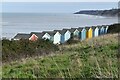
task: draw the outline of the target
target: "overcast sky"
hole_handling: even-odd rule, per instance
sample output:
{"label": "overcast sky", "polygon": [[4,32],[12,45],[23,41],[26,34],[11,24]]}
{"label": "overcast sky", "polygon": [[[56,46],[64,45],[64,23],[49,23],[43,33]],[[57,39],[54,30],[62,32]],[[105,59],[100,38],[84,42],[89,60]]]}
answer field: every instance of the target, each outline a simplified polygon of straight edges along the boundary
{"label": "overcast sky", "polygon": [[[117,5],[119,0],[0,0],[1,1],[6,2],[1,4],[4,5],[2,7],[1,9],[0,7],[0,12],[33,12],[37,13],[35,12],[42,13],[72,13],[80,10],[93,9],[106,9],[115,8],[119,5]],[[40,2],[68,2],[66,3],[39,3]],[[93,3],[67,3],[69,2],[95,2]],[[96,2],[106,2],[104,3],[94,3]],[[18,3],[12,3],[14,2],[20,2]],[[25,3],[22,2],[27,2]],[[36,1],[37,3],[35,3]],[[31,2],[33,3],[30,3]],[[114,3],[115,2],[117,3]],[[1,5],[0,6],[1,8]]]}
{"label": "overcast sky", "polygon": [[118,6],[118,3],[116,2],[6,2],[2,4],[2,12],[23,12],[30,13],[28,12],[41,13],[73,13],[77,11],[84,10],[95,10],[104,9],[102,10],[106,9],[110,9],[119,7]]}
{"label": "overcast sky", "polygon": [[12,2],[10,1],[15,2],[118,2],[120,0],[0,0],[0,1],[7,2]]}

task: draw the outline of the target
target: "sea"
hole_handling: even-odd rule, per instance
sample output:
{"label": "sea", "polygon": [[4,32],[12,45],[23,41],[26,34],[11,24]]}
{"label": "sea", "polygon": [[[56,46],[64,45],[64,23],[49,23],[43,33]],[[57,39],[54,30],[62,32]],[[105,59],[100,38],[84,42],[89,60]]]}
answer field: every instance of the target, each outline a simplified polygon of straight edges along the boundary
{"label": "sea", "polygon": [[117,23],[118,23],[118,18],[116,17],[109,17],[97,16],[81,14],[65,13],[3,13],[1,17],[3,19],[1,20],[0,21],[0,25],[2,25],[2,34],[1,36],[5,38],[10,39],[14,37],[17,33],[25,33],[36,32],[49,31],[56,30],[60,30],[64,28],[68,28],[69,29],[71,28],[86,27],[88,26],[89,27],[93,26],[106,25]]}

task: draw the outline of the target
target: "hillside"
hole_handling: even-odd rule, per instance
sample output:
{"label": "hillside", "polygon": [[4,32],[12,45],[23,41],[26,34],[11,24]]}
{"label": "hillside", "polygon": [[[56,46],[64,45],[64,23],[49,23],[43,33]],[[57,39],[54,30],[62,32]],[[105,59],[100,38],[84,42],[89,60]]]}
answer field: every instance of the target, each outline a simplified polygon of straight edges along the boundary
{"label": "hillside", "polygon": [[114,24],[110,25],[108,29],[108,33],[120,33],[120,23],[118,24]]}
{"label": "hillside", "polygon": [[119,16],[120,12],[120,9],[112,9],[108,10],[85,10],[74,13],[75,14],[84,14],[91,15],[104,16],[113,16],[111,17]]}
{"label": "hillside", "polygon": [[5,78],[86,78],[84,77],[91,78],[89,77],[98,78],[117,78],[118,76],[118,68],[117,64],[118,64],[117,56],[116,56],[118,52],[118,34],[108,34],[102,36],[80,42],[80,41],[73,44],[60,45],[59,48],[60,50],[54,53],[47,55],[48,56],[33,57],[10,62],[11,63],[3,63],[2,70],[2,77]]}

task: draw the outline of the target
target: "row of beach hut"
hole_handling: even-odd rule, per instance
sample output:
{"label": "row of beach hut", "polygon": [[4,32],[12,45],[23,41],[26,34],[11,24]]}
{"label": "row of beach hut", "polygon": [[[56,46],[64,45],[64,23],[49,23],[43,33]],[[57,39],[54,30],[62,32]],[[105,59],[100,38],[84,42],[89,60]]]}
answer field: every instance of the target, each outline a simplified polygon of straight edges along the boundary
{"label": "row of beach hut", "polygon": [[36,32],[32,32],[29,34],[18,33],[13,39],[13,40],[28,39],[32,41],[35,41],[39,39],[45,39],[45,40],[47,39],[53,42],[53,44],[59,44],[64,43],[70,39],[73,38],[77,38],[81,40],[83,40],[99,36],[107,33],[108,27],[107,25],[101,25],[103,26],[99,26],[85,27],[74,28],[68,29],[57,30],[51,31]]}

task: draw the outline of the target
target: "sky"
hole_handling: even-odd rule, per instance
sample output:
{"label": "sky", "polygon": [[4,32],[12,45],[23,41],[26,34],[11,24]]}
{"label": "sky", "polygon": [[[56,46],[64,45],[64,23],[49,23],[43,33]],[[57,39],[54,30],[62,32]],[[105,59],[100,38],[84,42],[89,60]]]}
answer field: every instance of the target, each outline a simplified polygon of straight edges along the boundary
{"label": "sky", "polygon": [[97,10],[101,9],[99,10],[103,9],[101,10],[108,9],[116,8],[118,7],[118,3],[116,2],[3,2],[2,5],[2,9],[1,11],[6,13],[13,12],[22,13],[20,12],[25,13],[72,13],[82,10]]}
{"label": "sky", "polygon": [[7,2],[118,2],[120,0],[0,0],[0,1]]}

